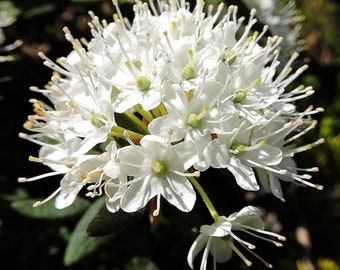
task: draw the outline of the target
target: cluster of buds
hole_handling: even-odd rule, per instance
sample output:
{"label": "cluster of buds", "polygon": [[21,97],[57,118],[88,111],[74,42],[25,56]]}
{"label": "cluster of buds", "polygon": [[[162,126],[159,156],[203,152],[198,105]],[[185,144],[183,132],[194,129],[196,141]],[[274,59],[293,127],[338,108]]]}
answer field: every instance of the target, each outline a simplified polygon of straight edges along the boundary
{"label": "cluster of buds", "polygon": [[52,171],[28,178],[20,177],[18,182],[27,182],[57,175],[62,175],[60,186],[45,200],[36,202],[34,206],[38,206],[54,197],[58,210],[70,206],[84,188],[88,197],[105,196],[107,209],[113,213],[118,211],[133,212],[145,207],[153,200],[152,215],[156,216],[160,214],[162,198],[185,213],[193,209],[197,195],[201,196],[213,220],[213,225],[203,225],[199,236],[189,252],[188,263],[192,268],[194,258],[206,245],[200,269],[206,269],[209,250],[216,262],[225,262],[234,250],[249,266],[249,261],[235,245],[233,240],[250,250],[256,246],[239,238],[234,232],[241,231],[269,240],[277,246],[282,244],[269,238],[284,240],[283,236],[267,232],[257,208],[249,206],[227,217],[220,215],[206,192],[200,184],[200,175],[210,169],[229,169],[240,188],[250,191],[264,190],[284,201],[281,181],[290,182],[322,189],[322,186],[312,183],[310,172],[318,171],[317,167],[299,168],[293,158],[295,154],[308,150],[321,143],[323,138],[305,145],[297,146],[296,141],[317,125],[311,116],[323,110],[311,106],[300,112],[295,103],[315,93],[311,87],[301,86],[288,90],[289,85],[308,67],[303,66],[294,71],[291,65],[298,56],[295,52],[282,67],[279,60],[281,37],[277,36],[267,37],[268,25],[260,32],[252,31],[256,12],[252,8],[248,20],[237,15],[237,6],[224,7],[221,3],[215,12],[213,6],[205,8],[202,0],[198,0],[194,8],[182,0],[158,3],[137,1],[133,8],[135,15],[132,23],[122,16],[118,3],[114,0],[116,11],[113,22],[101,21],[90,11],[92,40],[76,39],[68,29],[64,28],[66,38],[73,46],[73,51],[67,56],[53,61],[41,53],[44,64],[54,70],[50,83],[43,88],[31,87],[32,91],[39,92],[49,99],[52,107],[42,100],[32,99],[35,114],[29,116],[24,126],[30,133],[20,133],[20,137],[35,143],[41,146],[38,157],[30,157],[30,161],[39,162],[49,167]]}

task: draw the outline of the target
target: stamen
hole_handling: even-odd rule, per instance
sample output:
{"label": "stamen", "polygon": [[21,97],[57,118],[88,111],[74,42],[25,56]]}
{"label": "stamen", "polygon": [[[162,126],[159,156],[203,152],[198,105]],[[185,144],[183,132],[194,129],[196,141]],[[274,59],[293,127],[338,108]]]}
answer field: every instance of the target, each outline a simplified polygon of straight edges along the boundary
{"label": "stamen", "polygon": [[153,216],[158,216],[160,211],[160,203],[161,195],[159,194],[157,194],[157,197],[156,208],[153,212]]}
{"label": "stamen", "polygon": [[249,267],[252,265],[252,262],[248,260],[234,244],[231,237],[227,241],[228,244],[235,253],[242,259],[245,264]]}
{"label": "stamen", "polygon": [[45,178],[62,174],[64,174],[64,172],[60,172],[57,171],[53,172],[46,173],[36,176],[28,178],[24,177],[20,177],[18,178],[18,182],[22,183],[23,182],[29,182],[42,179]]}
{"label": "stamen", "polygon": [[33,204],[33,207],[37,207],[47,202],[57,195],[61,190],[61,187],[59,187],[59,188],[52,193],[52,194],[42,201],[38,201]]}
{"label": "stamen", "polygon": [[237,236],[231,231],[229,232],[230,236],[231,236],[237,241],[241,244],[246,246],[250,249],[255,249],[256,247],[256,246],[248,242],[241,239]]}

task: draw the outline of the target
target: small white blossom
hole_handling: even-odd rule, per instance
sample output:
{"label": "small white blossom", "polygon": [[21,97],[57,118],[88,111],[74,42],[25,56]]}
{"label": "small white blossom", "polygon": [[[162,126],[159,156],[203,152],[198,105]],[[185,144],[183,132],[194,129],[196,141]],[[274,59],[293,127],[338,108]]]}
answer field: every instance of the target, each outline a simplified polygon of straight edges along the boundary
{"label": "small white blossom", "polygon": [[162,138],[154,135],[147,135],[142,138],[139,146],[132,145],[122,148],[118,151],[117,157],[119,162],[120,170],[133,179],[121,185],[129,185],[121,200],[121,206],[124,211],[131,212],[136,211],[145,206],[148,201],[154,197],[157,197],[157,207],[154,214],[157,215],[159,211],[160,196],[164,197],[167,201],[183,211],[188,212],[193,208],[196,198],[196,194],[191,184],[186,176],[197,176],[197,173],[187,173],[186,170],[192,166],[197,160],[197,155],[194,151],[194,144],[191,142],[183,142],[173,146]]}
{"label": "small white blossom", "polygon": [[204,270],[207,269],[207,261],[209,253],[213,256],[214,262],[214,270],[216,267],[216,262],[222,263],[230,259],[233,251],[238,254],[249,267],[252,263],[247,259],[235,245],[234,241],[246,248],[264,263],[267,267],[272,268],[271,264],[265,261],[257,255],[254,254],[251,250],[255,249],[254,245],[238,237],[235,233],[241,231],[253,236],[272,243],[278,246],[282,246],[281,243],[270,238],[277,239],[281,241],[285,241],[285,237],[274,233],[268,232],[264,230],[264,223],[259,214],[260,214],[259,209],[252,206],[243,207],[239,212],[232,213],[229,217],[221,216],[211,225],[203,225],[200,229],[200,234],[196,239],[190,249],[187,258],[189,266],[193,269],[194,267],[193,263],[195,258],[200,251],[204,249],[200,267],[200,270]]}

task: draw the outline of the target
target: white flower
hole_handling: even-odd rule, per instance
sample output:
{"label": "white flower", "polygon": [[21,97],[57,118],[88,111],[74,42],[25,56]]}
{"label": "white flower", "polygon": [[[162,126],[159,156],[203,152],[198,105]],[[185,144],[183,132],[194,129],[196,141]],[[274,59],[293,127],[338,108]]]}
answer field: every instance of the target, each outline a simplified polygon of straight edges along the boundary
{"label": "white flower", "polygon": [[215,105],[222,87],[218,82],[212,81],[207,81],[200,84],[194,89],[187,93],[184,91],[173,89],[168,81],[164,83],[164,106],[166,107],[168,114],[154,119],[148,126],[150,133],[167,138],[167,132],[170,128],[172,131],[171,140],[175,142],[181,140],[194,142],[194,147],[197,148],[200,160],[193,166],[197,169],[202,171],[208,168],[203,156],[203,150],[211,139],[211,133],[220,126],[215,124],[217,120],[211,112]]}
{"label": "white flower", "polygon": [[[259,238],[263,240],[268,241],[278,246],[282,246],[283,245],[279,242],[270,238],[276,238],[279,240],[284,241],[285,237],[274,233],[268,232],[264,230],[264,223],[258,214],[260,213],[258,209],[252,206],[243,207],[239,212],[232,213],[229,217],[221,216],[211,225],[203,225],[200,229],[200,234],[196,239],[190,249],[187,258],[189,266],[193,269],[194,265],[193,263],[195,258],[200,251],[204,249],[200,267],[200,270],[204,270],[207,269],[207,261],[209,253],[213,256],[214,262],[214,270],[216,267],[216,262],[222,263],[230,259],[233,251],[238,254],[249,267],[251,263],[234,244],[234,240],[244,247],[251,251],[254,254],[251,250],[256,247],[252,244],[243,240],[236,235],[235,232],[240,231],[245,232],[245,233]],[[268,267],[271,268],[272,266],[257,255],[254,255],[258,258]],[[267,234],[267,238],[263,237]]]}
{"label": "white flower", "polygon": [[157,196],[157,207],[153,215],[157,215],[160,207],[160,196],[164,197],[167,201],[183,211],[188,212],[193,208],[196,198],[196,194],[187,176],[197,176],[197,173],[187,173],[186,170],[192,166],[197,160],[197,154],[195,154],[195,145],[191,142],[183,142],[173,146],[168,142],[162,138],[154,135],[147,135],[142,138],[139,146],[132,145],[119,149],[117,156],[121,171],[133,179],[121,185],[129,185],[121,199],[121,207],[124,211],[133,212],[145,206],[150,199]]}
{"label": "white flower", "polygon": [[[114,22],[101,21],[90,11],[91,40],[77,39],[64,27],[65,37],[73,45],[73,50],[68,56],[59,58],[54,62],[42,53],[38,54],[54,72],[46,88],[30,87],[33,91],[43,93],[52,105],[31,98],[35,113],[29,116],[24,126],[31,134],[20,134],[21,137],[41,146],[39,157],[29,158],[50,167],[54,171],[30,178],[19,178],[20,182],[36,180],[55,175],[62,175],[61,183],[54,193],[34,206],[38,206],[56,196],[55,204],[58,209],[71,205],[79,192],[86,186],[88,197],[105,196],[107,208],[112,214],[120,210],[133,212],[145,207],[152,199],[151,210],[154,216],[159,215],[162,197],[183,212],[190,212],[195,205],[197,193],[201,196],[215,222],[211,225],[202,225],[199,235],[189,251],[188,262],[192,269],[195,255],[204,249],[201,265],[202,270],[207,268],[207,259],[210,251],[216,263],[229,260],[233,252],[237,253],[247,265],[251,264],[235,245],[240,245],[251,251],[256,246],[240,238],[239,231],[271,242],[278,246],[282,244],[263,236],[268,236],[283,240],[281,236],[266,232],[257,208],[249,206],[227,217],[219,215],[208,195],[197,178],[201,172],[209,173],[208,168],[216,169],[227,168],[232,174],[241,188],[256,191],[262,188],[283,200],[281,181],[288,181],[321,189],[322,187],[308,181],[312,176],[305,172],[315,172],[317,168],[300,168],[293,159],[294,155],[322,143],[323,139],[301,146],[296,145],[297,139],[315,127],[316,123],[310,116],[323,110],[310,107],[303,112],[298,112],[295,102],[315,93],[311,87],[300,86],[288,92],[286,88],[307,68],[306,64],[292,73],[293,62],[299,56],[296,52],[280,66],[280,53],[281,36],[267,37],[268,25],[260,33],[253,30],[256,12],[252,9],[247,22],[237,16],[237,6],[229,6],[225,14],[221,14],[224,4],[219,5],[215,14],[211,6],[205,11],[203,0],[197,0],[196,5],[192,10],[185,1],[162,1],[136,2],[133,8],[135,16],[131,24],[122,16],[117,0],[113,0],[118,13],[113,16]],[[272,266],[255,255],[269,267]],[[266,9],[272,8],[269,1]]]}

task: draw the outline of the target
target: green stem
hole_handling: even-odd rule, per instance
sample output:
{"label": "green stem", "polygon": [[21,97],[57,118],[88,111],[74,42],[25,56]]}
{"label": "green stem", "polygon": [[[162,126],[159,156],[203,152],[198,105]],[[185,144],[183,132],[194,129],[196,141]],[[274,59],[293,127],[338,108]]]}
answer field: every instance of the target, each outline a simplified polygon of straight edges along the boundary
{"label": "green stem", "polygon": [[187,177],[194,186],[199,193],[208,209],[211,215],[215,222],[217,222],[219,216],[218,213],[215,208],[208,196],[207,194],[199,183],[195,177],[191,176]]}
{"label": "green stem", "polygon": [[150,113],[152,112],[146,111],[138,105],[137,105],[133,107],[135,108],[134,109],[149,122],[151,122],[154,118],[152,114]]}
{"label": "green stem", "polygon": [[146,124],[134,114],[128,110],[123,113],[135,124],[140,128],[142,129],[145,134],[149,134],[149,132]]}
{"label": "green stem", "polygon": [[109,133],[110,136],[117,137],[119,138],[126,139],[124,132],[126,132],[127,131],[131,140],[134,141],[139,141],[142,139],[144,135],[136,132],[134,132],[125,128],[124,128],[117,126],[113,126],[111,129],[111,131]]}
{"label": "green stem", "polygon": [[168,114],[167,110],[163,103],[164,102],[161,102],[158,107],[158,108],[160,111],[162,115],[164,115]]}

